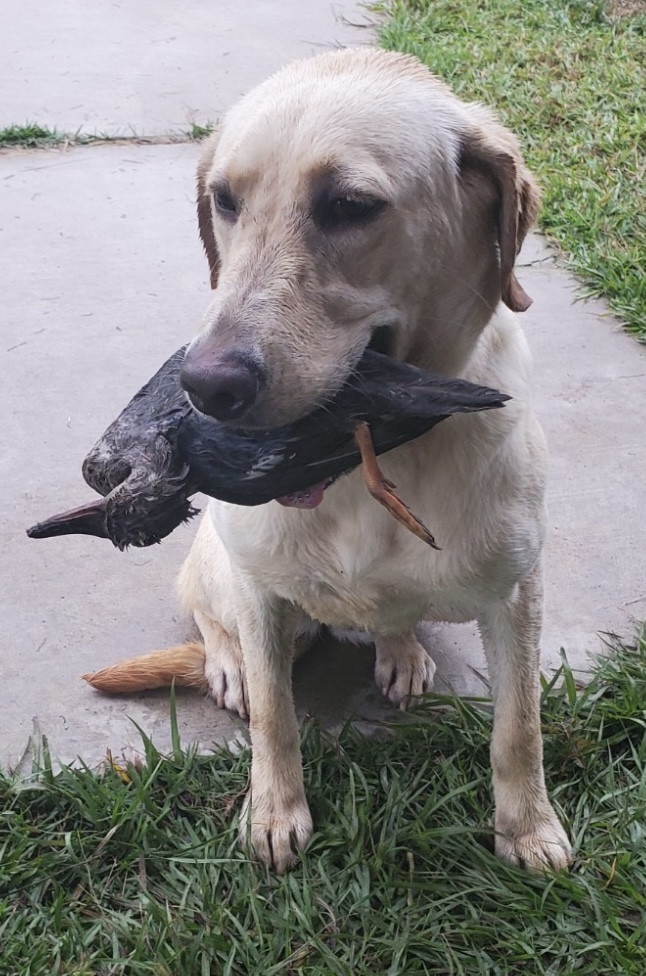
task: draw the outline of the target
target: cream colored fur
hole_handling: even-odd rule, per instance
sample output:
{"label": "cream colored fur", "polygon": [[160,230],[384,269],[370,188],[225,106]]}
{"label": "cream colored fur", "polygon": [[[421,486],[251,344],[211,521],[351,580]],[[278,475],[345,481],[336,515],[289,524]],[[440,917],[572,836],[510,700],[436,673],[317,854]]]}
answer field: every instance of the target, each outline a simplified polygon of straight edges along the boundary
{"label": "cream colored fur", "polygon": [[[303,786],[298,730],[290,688],[294,640],[305,641],[317,621],[376,641],[376,683],[395,704],[403,704],[431,686],[435,666],[413,634],[419,620],[478,621],[488,661],[495,707],[492,758],[497,853],[534,870],[567,865],[569,842],[545,794],[539,710],[539,642],[542,610],[541,555],[544,533],[545,444],[532,410],[530,354],[515,314],[530,302],[513,275],[513,260],[537,209],[538,194],[513,138],[482,106],[463,103],[414,59],[373,50],[335,52],[290,65],[239,101],[206,147],[198,170],[200,227],[217,288],[196,345],[250,348],[269,378],[250,419],[265,426],[292,421],[340,386],[378,326],[391,327],[395,355],[412,363],[501,389],[514,397],[504,410],[453,417],[426,435],[382,457],[382,468],[415,513],[433,529],[442,552],[427,548],[370,500],[356,472],[338,480],[316,510],[297,510],[274,503],[250,509],[212,501],[179,578],[180,596],[204,635],[207,679],[217,704],[249,716],[254,759],[241,831],[259,858],[283,871],[312,834],[312,822]],[[360,226],[328,230],[316,222],[315,197],[330,182],[338,196],[376,196],[387,202],[379,217]],[[237,221],[224,218],[212,204],[212,193],[225,185],[242,206]]]}

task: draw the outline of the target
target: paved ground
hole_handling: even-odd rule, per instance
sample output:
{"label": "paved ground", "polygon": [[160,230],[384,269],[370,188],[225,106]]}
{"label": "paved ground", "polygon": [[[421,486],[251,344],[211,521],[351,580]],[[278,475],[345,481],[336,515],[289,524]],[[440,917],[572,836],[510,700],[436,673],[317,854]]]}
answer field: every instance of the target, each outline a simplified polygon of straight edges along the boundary
{"label": "paved ground", "polygon": [[[87,497],[79,462],[108,422],[170,352],[193,335],[208,298],[206,267],[198,240],[193,209],[196,145],[112,145],[57,151],[0,154],[0,277],[5,310],[0,335],[3,369],[0,521],[3,541],[0,592],[4,653],[0,762],[29,764],[29,736],[46,733],[55,756],[96,762],[110,749],[137,748],[136,721],[163,749],[169,744],[167,696],[160,693],[127,700],[103,699],[79,681],[80,674],[132,653],[173,642],[187,631],[172,598],[172,580],[194,530],[186,526],[156,548],[122,555],[100,540],[73,537],[37,543],[25,538],[25,526]],[[646,383],[646,355],[596,303],[575,302],[575,286],[534,237],[522,256],[521,281],[536,301],[524,319],[536,359],[538,409],[548,432],[552,456],[544,667],[556,665],[561,646],[579,668],[601,648],[600,630],[630,635],[634,619],[646,618]],[[230,100],[282,62],[334,42],[365,43],[367,32],[341,25],[323,0],[266,2],[218,3],[216,16],[195,0],[181,6],[143,3],[134,8],[56,0],[49,7],[54,27],[23,4],[30,33],[2,33],[0,59],[14,68],[14,81],[0,93],[0,126],[31,120],[69,130],[84,124],[88,130],[163,133],[182,127],[195,109],[199,120],[216,117]],[[301,712],[312,711],[332,726],[353,714],[369,720],[391,715],[372,692],[370,651],[333,646],[322,648],[298,667],[297,696]],[[476,672],[486,674],[473,627],[426,628],[439,670],[438,687],[479,694],[486,689]],[[195,694],[182,694],[178,705],[182,735],[206,745],[239,732],[241,725]],[[363,18],[350,4],[337,4],[353,21]],[[330,693],[324,674],[335,673]]]}
{"label": "paved ground", "polygon": [[148,135],[186,130],[191,123],[217,119],[234,100],[288,60],[314,54],[330,45],[366,43],[366,31],[353,26],[371,20],[354,0],[180,0],[137,0],[136,4],[102,0],[50,0],[45,10],[40,0],[20,0],[20,16],[4,17],[0,46],[3,81],[1,100],[2,116],[13,124],[36,120],[70,133],[80,128],[87,132]]}

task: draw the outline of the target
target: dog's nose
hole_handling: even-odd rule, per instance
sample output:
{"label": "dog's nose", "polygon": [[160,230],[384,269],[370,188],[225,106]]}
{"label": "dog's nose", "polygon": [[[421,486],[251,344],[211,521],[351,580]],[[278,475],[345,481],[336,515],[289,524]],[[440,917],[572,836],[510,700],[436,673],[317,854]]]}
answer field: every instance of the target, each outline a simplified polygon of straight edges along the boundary
{"label": "dog's nose", "polygon": [[202,412],[220,421],[229,421],[242,418],[255,402],[260,388],[260,377],[258,367],[237,354],[232,354],[216,359],[204,356],[197,351],[193,356],[189,349],[180,373],[180,382],[195,407]]}

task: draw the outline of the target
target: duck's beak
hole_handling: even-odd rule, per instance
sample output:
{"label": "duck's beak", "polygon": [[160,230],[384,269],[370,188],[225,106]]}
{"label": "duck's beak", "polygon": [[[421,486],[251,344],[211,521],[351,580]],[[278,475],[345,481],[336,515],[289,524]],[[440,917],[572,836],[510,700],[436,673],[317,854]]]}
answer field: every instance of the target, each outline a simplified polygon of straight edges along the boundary
{"label": "duck's beak", "polygon": [[102,498],[94,502],[54,516],[27,529],[27,534],[30,538],[39,539],[72,534],[83,534],[95,536],[102,538],[110,538],[107,528],[106,517],[106,499]]}

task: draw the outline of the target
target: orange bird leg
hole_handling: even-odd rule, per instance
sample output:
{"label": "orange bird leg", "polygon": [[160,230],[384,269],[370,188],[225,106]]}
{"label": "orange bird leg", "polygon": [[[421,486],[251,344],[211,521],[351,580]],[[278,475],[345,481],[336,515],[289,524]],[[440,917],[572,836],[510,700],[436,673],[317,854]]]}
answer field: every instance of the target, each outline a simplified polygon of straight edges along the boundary
{"label": "orange bird leg", "polygon": [[389,514],[415,535],[433,548],[440,551],[432,534],[420,519],[416,517],[394,491],[395,486],[385,478],[380,470],[375,453],[369,426],[366,422],[359,422],[354,429],[354,436],[361,455],[363,476],[366,488],[372,497],[385,507]]}

